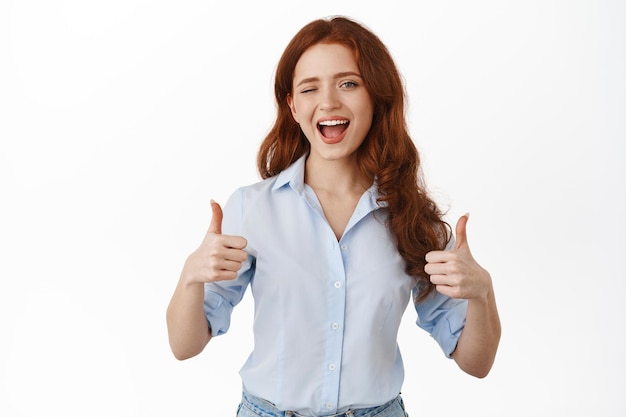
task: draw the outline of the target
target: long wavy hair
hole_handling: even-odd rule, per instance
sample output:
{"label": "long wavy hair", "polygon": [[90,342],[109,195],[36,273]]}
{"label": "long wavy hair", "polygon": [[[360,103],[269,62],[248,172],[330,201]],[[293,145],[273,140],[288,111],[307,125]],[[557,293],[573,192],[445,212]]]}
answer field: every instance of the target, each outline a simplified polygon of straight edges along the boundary
{"label": "long wavy hair", "polygon": [[419,154],[408,132],[405,117],[405,89],[398,70],[389,51],[379,38],[363,25],[347,18],[339,16],[327,19],[316,20],[303,27],[288,44],[276,68],[274,92],[277,106],[277,116],[273,126],[260,146],[257,159],[258,170],[263,179],[275,176],[309,151],[309,143],[298,125],[293,118],[286,99],[292,92],[295,66],[303,53],[310,47],[319,43],[341,44],[353,51],[364,83],[374,103],[374,115],[369,133],[357,151],[357,161],[363,176],[377,182],[379,197],[379,204],[386,205],[388,212],[387,225],[394,239],[397,249],[405,262],[406,273],[416,279],[419,291],[415,301],[421,301],[435,289],[424,270],[426,252],[433,250],[442,250],[447,244],[451,236],[450,226],[442,219],[443,214],[432,199],[428,196],[421,171]]}

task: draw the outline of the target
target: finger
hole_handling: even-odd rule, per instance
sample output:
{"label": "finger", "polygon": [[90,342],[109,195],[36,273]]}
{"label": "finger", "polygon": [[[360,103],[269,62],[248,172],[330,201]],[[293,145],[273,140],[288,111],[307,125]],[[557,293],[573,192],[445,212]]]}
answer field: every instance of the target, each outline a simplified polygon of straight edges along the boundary
{"label": "finger", "polygon": [[243,262],[248,259],[248,255],[244,250],[236,249],[226,249],[223,254],[222,258],[229,261]]}
{"label": "finger", "polygon": [[425,260],[426,258],[427,263],[441,263],[450,261],[454,256],[451,251],[431,251],[426,254]]}
{"label": "finger", "polygon": [[237,271],[227,270],[219,270],[215,275],[212,280],[214,282],[218,281],[231,280],[235,279],[239,276]]}
{"label": "finger", "polygon": [[441,274],[431,274],[429,278],[431,283],[435,285],[450,285],[450,280],[447,275]]}
{"label": "finger", "polygon": [[221,262],[217,263],[214,265],[214,269],[218,272],[227,271],[236,272],[240,270],[242,266],[242,262],[237,261],[223,260]]}
{"label": "finger", "polygon": [[239,250],[244,249],[247,245],[247,241],[244,237],[238,236],[224,235],[220,235],[217,241],[222,247],[231,249],[235,249]]}
{"label": "finger", "polygon": [[431,276],[436,275],[446,275],[450,274],[450,267],[447,263],[443,262],[441,263],[429,263],[425,265],[424,270],[427,274]]}
{"label": "finger", "polygon": [[460,217],[456,225],[456,241],[455,250],[457,250],[464,247],[468,247],[466,232],[466,227],[469,217],[469,213],[468,213]]}
{"label": "finger", "polygon": [[437,291],[445,295],[450,296],[454,293],[457,289],[453,281],[446,275],[431,275],[430,278],[431,283],[435,285]]}
{"label": "finger", "polygon": [[453,298],[461,298],[462,295],[458,287],[451,286],[445,285],[436,285],[436,291],[448,297]]}
{"label": "finger", "polygon": [[221,234],[221,230],[223,215],[222,209],[218,203],[212,200],[211,201],[212,217],[208,232],[216,234]]}

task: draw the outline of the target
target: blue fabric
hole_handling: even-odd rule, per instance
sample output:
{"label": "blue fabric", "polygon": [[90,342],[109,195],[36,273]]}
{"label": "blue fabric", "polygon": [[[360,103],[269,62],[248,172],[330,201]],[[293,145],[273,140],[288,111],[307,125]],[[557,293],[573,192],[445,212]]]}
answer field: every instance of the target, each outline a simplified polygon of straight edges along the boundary
{"label": "blue fabric", "polygon": [[[263,399],[254,396],[250,394],[244,389],[242,396],[242,400],[237,411],[236,417],[308,417],[293,412],[289,410],[280,410],[273,404]],[[326,417],[409,417],[405,410],[402,397],[399,394],[396,398],[380,406],[361,409],[351,409],[343,413],[323,416]]]}
{"label": "blue fabric", "polygon": [[[223,233],[246,237],[248,258],[235,280],[206,284],[204,309],[214,336],[227,333],[232,311],[250,285],[255,302],[254,349],[240,372],[244,384],[251,394],[270,401],[282,410],[291,410],[304,415],[328,415],[354,408],[374,407],[394,399],[400,391],[404,376],[403,364],[396,336],[403,315],[416,290],[415,281],[404,272],[404,264],[385,225],[386,209],[377,203],[377,189],[375,184],[363,194],[339,242],[326,220],[315,193],[303,180],[305,161],[305,156],[277,176],[237,190],[224,207]],[[434,293],[415,307],[418,315],[417,325],[430,333],[448,357],[453,351],[465,323],[466,302]]]}

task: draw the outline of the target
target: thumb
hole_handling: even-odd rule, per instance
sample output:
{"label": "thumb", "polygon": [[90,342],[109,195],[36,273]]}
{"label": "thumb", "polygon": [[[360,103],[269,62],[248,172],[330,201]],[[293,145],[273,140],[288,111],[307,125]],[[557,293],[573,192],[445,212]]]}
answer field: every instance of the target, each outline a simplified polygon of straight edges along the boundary
{"label": "thumb", "polygon": [[221,208],[219,204],[213,200],[211,200],[212,216],[211,222],[208,231],[209,233],[220,234],[222,233],[221,227],[222,225],[223,213]]}
{"label": "thumb", "polygon": [[466,233],[466,227],[469,217],[469,213],[468,213],[460,217],[456,225],[456,241],[455,250],[462,248],[467,248],[468,246],[467,238]]}

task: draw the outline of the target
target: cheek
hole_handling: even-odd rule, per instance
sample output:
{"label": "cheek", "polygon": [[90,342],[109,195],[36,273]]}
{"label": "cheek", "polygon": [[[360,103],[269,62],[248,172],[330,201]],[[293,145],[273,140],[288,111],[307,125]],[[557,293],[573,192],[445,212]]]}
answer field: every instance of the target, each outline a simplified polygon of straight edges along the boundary
{"label": "cheek", "polygon": [[371,122],[373,118],[374,110],[374,105],[369,95],[364,94],[357,99],[354,103],[354,107],[353,107],[355,111],[362,120]]}
{"label": "cheek", "polygon": [[290,107],[292,116],[299,124],[305,124],[310,123],[313,117],[314,111],[311,107],[310,104],[305,101],[300,100],[292,103]]}
{"label": "cheek", "polygon": [[364,105],[362,110],[362,114],[371,122],[373,118],[373,115],[374,111],[373,106],[368,104],[369,105]]}
{"label": "cheek", "polygon": [[361,125],[364,130],[369,131],[371,127],[373,119],[373,108],[370,106],[364,106],[361,110],[360,114],[361,116]]}

